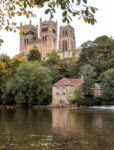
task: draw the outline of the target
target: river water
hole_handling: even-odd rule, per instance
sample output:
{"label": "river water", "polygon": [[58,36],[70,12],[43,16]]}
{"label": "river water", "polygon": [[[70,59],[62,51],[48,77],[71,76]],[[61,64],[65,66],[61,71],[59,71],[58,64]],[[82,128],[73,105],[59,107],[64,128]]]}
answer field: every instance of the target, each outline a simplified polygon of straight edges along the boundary
{"label": "river water", "polygon": [[24,109],[1,109],[0,112],[0,150],[114,150],[114,109],[96,108],[82,109],[78,110],[60,109]]}

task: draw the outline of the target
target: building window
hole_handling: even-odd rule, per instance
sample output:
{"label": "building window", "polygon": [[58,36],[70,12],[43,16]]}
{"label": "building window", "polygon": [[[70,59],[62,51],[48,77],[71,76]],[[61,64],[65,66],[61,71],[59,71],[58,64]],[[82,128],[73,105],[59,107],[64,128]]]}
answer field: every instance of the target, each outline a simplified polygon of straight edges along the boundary
{"label": "building window", "polygon": [[47,41],[47,36],[43,36],[42,39],[42,41]]}
{"label": "building window", "polygon": [[42,37],[42,41],[44,41],[44,37]]}
{"label": "building window", "polygon": [[24,39],[24,44],[28,44],[28,42],[29,44],[28,39]]}
{"label": "building window", "polygon": [[68,34],[67,30],[63,30],[63,36],[67,36]]}
{"label": "building window", "polygon": [[42,32],[48,32],[48,28],[46,27],[47,28],[42,28]]}
{"label": "building window", "polygon": [[67,41],[67,40],[63,40],[63,51],[68,49],[67,46],[68,48]]}
{"label": "building window", "polygon": [[54,29],[52,29],[53,33],[56,33],[56,30]]}
{"label": "building window", "polygon": [[24,44],[26,44],[26,39],[24,39]]}
{"label": "building window", "polygon": [[67,30],[66,30],[65,34],[67,37],[68,33]]}
{"label": "building window", "polygon": [[64,35],[64,29],[63,31],[63,37]]}

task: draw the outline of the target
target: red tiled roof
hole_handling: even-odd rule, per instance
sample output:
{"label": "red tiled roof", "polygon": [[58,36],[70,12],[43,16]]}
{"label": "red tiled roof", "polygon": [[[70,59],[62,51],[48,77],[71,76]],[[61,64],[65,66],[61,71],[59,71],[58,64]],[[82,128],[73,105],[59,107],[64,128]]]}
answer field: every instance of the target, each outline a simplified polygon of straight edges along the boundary
{"label": "red tiled roof", "polygon": [[53,86],[63,86],[61,85],[65,86],[69,85],[70,86],[77,86],[81,84],[82,83],[82,79],[81,78],[77,79],[66,78],[62,78],[62,79],[55,83]]}

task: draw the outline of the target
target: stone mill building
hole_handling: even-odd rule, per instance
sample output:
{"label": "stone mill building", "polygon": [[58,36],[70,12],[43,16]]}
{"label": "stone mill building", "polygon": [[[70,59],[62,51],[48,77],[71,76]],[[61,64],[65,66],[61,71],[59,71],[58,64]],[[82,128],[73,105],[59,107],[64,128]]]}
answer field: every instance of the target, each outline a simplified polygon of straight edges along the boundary
{"label": "stone mill building", "polygon": [[[38,28],[38,25],[34,26],[30,20],[28,25],[20,25],[20,55],[24,56],[28,56],[27,55],[31,49],[36,48],[40,51],[42,59],[43,60],[45,60],[47,58],[47,54],[53,51],[54,50],[57,52],[61,59],[70,58],[70,57],[74,57],[78,58],[80,54],[80,50],[77,50],[76,47],[75,35],[75,31],[73,27],[69,25],[64,26],[60,26],[59,31],[58,30],[58,23],[51,20],[46,21],[42,21],[42,19],[40,19],[40,24]],[[59,37],[58,35],[59,33]]]}

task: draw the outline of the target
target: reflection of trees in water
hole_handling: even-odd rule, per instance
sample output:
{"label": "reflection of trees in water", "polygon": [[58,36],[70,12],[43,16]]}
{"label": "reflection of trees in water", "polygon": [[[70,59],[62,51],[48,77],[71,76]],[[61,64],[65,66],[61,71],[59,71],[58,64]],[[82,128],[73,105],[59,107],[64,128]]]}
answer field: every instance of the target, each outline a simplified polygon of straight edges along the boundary
{"label": "reflection of trees in water", "polygon": [[0,149],[2,145],[3,147],[4,145],[8,149],[35,150],[42,150],[46,149],[53,150],[89,150],[87,149],[94,150],[113,150],[114,148],[114,112],[110,112],[91,111],[79,110],[57,109],[48,110],[44,109],[17,109],[7,110],[3,109],[5,110],[0,110]]}
{"label": "reflection of trees in water", "polygon": [[[53,140],[54,140],[58,143],[62,143],[59,146],[60,150],[63,144],[66,148],[68,150],[72,149],[73,150],[78,149],[82,150],[80,149],[89,150],[87,149],[96,150],[113,150],[114,144],[114,133],[112,133],[112,130],[114,130],[114,126],[110,126],[112,125],[112,120],[109,118],[114,118],[108,114],[106,113],[108,112],[102,112],[83,110],[78,111],[68,110],[62,109],[64,110],[59,110],[55,109],[52,113],[53,126],[54,134],[55,134]],[[75,146],[75,148],[73,147],[71,146]],[[113,122],[114,124],[114,119]]]}
{"label": "reflection of trees in water", "polygon": [[22,147],[20,146],[25,146],[25,145],[29,147],[30,143],[34,141],[40,141],[40,138],[42,138],[42,135],[47,136],[51,133],[51,122],[52,122],[51,118],[52,118],[50,110],[43,110],[25,109],[15,109],[9,110],[3,109],[5,110],[0,110],[0,147],[3,143],[7,148],[9,146],[10,149],[11,145],[15,147],[17,146],[15,145]]}

